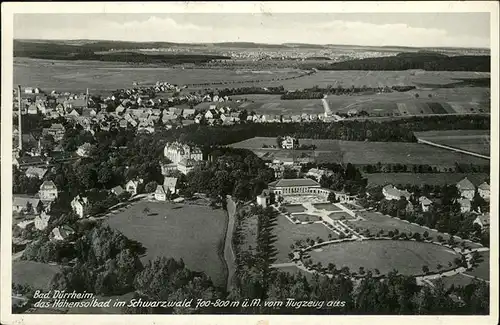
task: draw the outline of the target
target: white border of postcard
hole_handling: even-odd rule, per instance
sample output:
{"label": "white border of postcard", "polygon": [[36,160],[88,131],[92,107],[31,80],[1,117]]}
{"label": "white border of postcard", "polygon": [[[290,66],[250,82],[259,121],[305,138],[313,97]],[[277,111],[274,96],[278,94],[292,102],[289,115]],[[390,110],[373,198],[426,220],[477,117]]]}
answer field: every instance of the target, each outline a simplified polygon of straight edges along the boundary
{"label": "white border of postcard", "polygon": [[[426,2],[422,1],[406,2],[401,1],[371,2],[320,2],[304,1],[300,2],[188,2],[165,3],[157,2],[128,2],[124,3],[112,2],[30,2],[2,3],[2,108],[1,115],[2,125],[1,158],[2,201],[1,236],[1,300],[1,324],[54,324],[58,322],[65,324],[134,324],[138,322],[153,324],[248,324],[254,325],[295,324],[355,324],[378,323],[386,325],[395,324],[432,324],[498,324],[498,263],[498,235],[498,156],[499,58],[498,3],[494,1],[438,1]],[[341,12],[345,13],[378,12],[490,12],[491,34],[491,112],[491,187],[492,191],[490,263],[491,295],[489,316],[332,316],[224,315],[220,316],[182,315],[32,315],[11,313],[11,233],[12,171],[10,162],[12,153],[12,117],[11,110],[13,82],[13,15],[17,13],[154,13],[259,13],[263,14],[282,13],[316,13]]]}

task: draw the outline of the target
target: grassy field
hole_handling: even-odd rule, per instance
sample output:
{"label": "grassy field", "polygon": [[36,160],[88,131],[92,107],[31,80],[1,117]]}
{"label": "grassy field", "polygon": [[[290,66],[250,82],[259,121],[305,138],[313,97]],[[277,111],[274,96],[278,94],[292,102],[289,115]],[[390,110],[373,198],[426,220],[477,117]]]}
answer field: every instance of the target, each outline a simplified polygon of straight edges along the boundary
{"label": "grassy field", "polygon": [[[470,284],[474,281],[473,278],[466,276],[462,274],[458,274],[451,276],[447,277],[443,277],[441,278],[446,288],[450,288],[452,285],[456,287],[459,286],[466,286]],[[431,282],[436,283],[437,280],[431,280]]]}
{"label": "grassy field", "polygon": [[[223,285],[226,279],[224,266],[218,251],[222,249],[222,244],[224,236],[224,228],[227,217],[223,210],[213,210],[209,207],[190,205],[180,205],[178,209],[172,204],[165,202],[148,202],[142,201],[117,214],[110,217],[107,221],[111,227],[115,228],[131,239],[139,241],[147,248],[146,255],[142,257],[143,261],[151,260],[158,256],[165,256],[177,259],[182,258],[188,268],[198,271],[203,271],[218,285]],[[147,207],[151,210],[150,215],[145,215],[143,211]]]}
{"label": "grassy field", "polygon": [[321,221],[321,218],[317,216],[305,214],[294,214],[293,216],[297,218],[298,220],[302,222],[306,222]]}
{"label": "grassy field", "polygon": [[[85,61],[63,61],[16,58],[14,65],[14,84],[20,84],[26,86],[40,87],[45,90],[76,91],[85,91],[86,87],[92,92],[110,90],[115,90],[120,88],[131,87],[133,82],[141,84],[153,84],[157,81],[166,81],[178,85],[217,82],[248,81],[253,83],[258,80],[264,80],[261,82],[270,82],[275,78],[281,78],[299,75],[300,71],[291,69],[267,70],[263,71],[224,69],[183,69],[154,66],[140,66],[109,62]],[[229,87],[238,87],[239,84],[226,86]],[[218,85],[219,89],[225,85]],[[201,86],[206,89],[209,86]]]}
{"label": "grassy field", "polygon": [[314,207],[319,210],[323,209],[329,211],[338,211],[342,210],[333,204],[329,203],[320,203],[318,204],[313,204]]}
{"label": "grassy field", "polygon": [[455,184],[466,177],[477,186],[484,182],[489,177],[488,174],[482,173],[470,173],[468,174],[462,173],[388,173],[375,173],[371,174],[363,174],[368,180],[368,186],[383,186],[388,184],[401,185],[411,184],[412,185],[424,185],[422,184],[434,185]]}
{"label": "grassy field", "polygon": [[464,272],[468,275],[474,276],[484,280],[490,281],[490,263],[489,252],[481,252],[480,255],[480,259],[477,267],[476,267],[471,271]]}
{"label": "grassy field", "polygon": [[13,262],[12,267],[12,283],[26,285],[28,285],[34,289],[38,290],[47,291],[50,289],[50,283],[53,277],[60,271],[60,267],[55,265],[51,265],[32,261],[26,261],[18,260]]}
{"label": "grassy field", "polygon": [[289,262],[288,254],[291,250],[290,245],[295,243],[296,240],[306,240],[307,238],[316,239],[318,236],[326,241],[330,232],[324,225],[320,224],[298,225],[293,224],[282,215],[279,215],[277,224],[274,228],[274,234],[276,235],[277,239],[275,246],[278,251],[276,258],[277,258],[276,263],[280,263]]}
{"label": "grassy field", "polygon": [[298,204],[296,205],[285,205],[284,207],[286,208],[287,212],[293,213],[298,212],[304,212],[306,210],[302,205],[298,205]]}
{"label": "grassy field", "polygon": [[437,271],[437,264],[441,264],[444,268],[448,268],[448,262],[452,262],[458,255],[452,250],[439,246],[427,243],[408,241],[389,241],[383,240],[380,241],[346,242],[324,246],[317,250],[312,250],[309,253],[313,262],[320,262],[325,266],[330,262],[334,263],[337,267],[347,266],[352,271],[358,272],[359,267],[365,267],[364,271],[378,269],[383,275],[395,269],[401,274],[410,275],[422,274],[422,266],[427,265],[431,271]]}
{"label": "grassy field", "polygon": [[[416,164],[427,164],[433,166],[453,167],[456,163],[484,165],[489,163],[488,160],[464,154],[417,143],[387,142],[377,142],[347,141],[324,139],[300,139],[300,144],[315,144],[317,149],[313,151],[309,150],[305,151],[296,150],[295,153],[298,158],[303,153],[305,153],[320,163],[325,162],[340,162],[356,164],[356,165],[384,163],[395,163],[411,165]],[[256,137],[232,144],[231,147],[249,149],[261,156],[266,153],[270,153],[273,155],[290,154],[290,150],[280,149],[266,149],[261,147],[264,145],[276,145],[276,139],[269,137]]]}
{"label": "grassy field", "polygon": [[336,220],[347,220],[352,219],[354,218],[350,215],[344,212],[333,212],[335,213],[331,213],[328,215],[331,219]]}
{"label": "grassy field", "polygon": [[448,146],[466,150],[482,154],[489,155],[490,153],[490,131],[486,130],[451,130],[447,131],[440,131],[418,132],[414,134],[417,138]]}

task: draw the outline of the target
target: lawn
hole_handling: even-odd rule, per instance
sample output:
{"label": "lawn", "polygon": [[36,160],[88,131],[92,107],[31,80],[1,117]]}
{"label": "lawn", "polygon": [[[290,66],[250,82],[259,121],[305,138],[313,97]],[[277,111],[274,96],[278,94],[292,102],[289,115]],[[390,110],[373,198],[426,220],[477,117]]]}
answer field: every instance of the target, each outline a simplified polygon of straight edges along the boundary
{"label": "lawn", "polygon": [[321,210],[323,209],[329,211],[338,211],[342,210],[333,204],[329,203],[321,203],[319,204],[313,204],[313,205],[316,209]]}
{"label": "lawn", "polygon": [[352,271],[358,272],[360,267],[364,267],[365,271],[370,270],[378,269],[382,274],[386,274],[394,269],[398,270],[400,274],[411,275],[422,274],[422,266],[427,265],[431,271],[436,271],[438,263],[442,265],[444,270],[448,268],[448,262],[452,262],[458,255],[454,251],[441,246],[427,243],[408,241],[372,240],[373,241],[351,242],[338,243],[324,246],[321,249],[309,251],[313,263],[320,262],[325,266],[332,261],[338,268],[346,266]]}
{"label": "lawn", "polygon": [[[459,273],[451,276],[446,277],[442,277],[441,280],[443,281],[445,288],[450,288],[452,285],[456,287],[459,286],[466,286],[472,283],[475,280],[472,278]],[[435,283],[439,280],[431,280],[431,282]]]}
{"label": "lawn", "polygon": [[50,289],[50,283],[54,276],[60,271],[60,267],[56,265],[51,265],[44,263],[37,262],[31,261],[17,260],[13,261],[12,268],[12,283],[26,285],[28,285],[34,289],[38,290],[47,291]]}
{"label": "lawn", "polygon": [[489,280],[490,278],[490,265],[489,252],[481,252],[480,255],[480,261],[476,267],[471,271],[464,272],[467,274],[480,278],[484,280]]}
{"label": "lawn", "polygon": [[292,213],[303,212],[307,210],[301,205],[296,204],[298,205],[286,205],[284,206],[288,212]]}
{"label": "lawn", "polygon": [[387,173],[375,173],[371,174],[363,174],[368,180],[368,186],[383,186],[388,184],[399,185],[404,185],[408,184],[415,185],[422,185],[426,184],[431,185],[455,184],[466,177],[477,186],[483,182],[488,178],[488,174],[484,173],[471,173],[469,174],[461,173]]}
{"label": "lawn", "polygon": [[289,262],[288,253],[291,252],[290,246],[295,243],[296,240],[306,240],[307,238],[316,239],[318,236],[324,240],[328,240],[328,234],[332,232],[323,225],[319,224],[298,225],[292,224],[284,215],[278,215],[277,224],[274,228],[274,234],[276,235],[277,239],[275,246],[278,252],[276,257],[277,259],[275,263],[280,263]]}
{"label": "lawn", "polygon": [[297,218],[299,221],[304,222],[310,222],[319,221],[323,220],[320,217],[312,215],[304,214],[294,214],[293,217]]}
{"label": "lawn", "polygon": [[[117,229],[129,238],[140,242],[147,248],[146,255],[142,257],[143,263],[158,256],[165,256],[177,259],[183,259],[187,267],[196,271],[203,271],[212,278],[213,282],[218,285],[225,285],[225,270],[223,262],[217,252],[222,251],[222,247],[227,216],[223,210],[213,210],[209,207],[192,205],[176,205],[166,202],[151,202],[141,201],[111,217],[107,221],[111,227]],[[150,214],[146,216],[143,211],[147,206],[150,210]]]}
{"label": "lawn", "polygon": [[354,218],[350,215],[344,212],[333,212],[328,215],[331,219],[336,220],[347,220],[352,219]]}

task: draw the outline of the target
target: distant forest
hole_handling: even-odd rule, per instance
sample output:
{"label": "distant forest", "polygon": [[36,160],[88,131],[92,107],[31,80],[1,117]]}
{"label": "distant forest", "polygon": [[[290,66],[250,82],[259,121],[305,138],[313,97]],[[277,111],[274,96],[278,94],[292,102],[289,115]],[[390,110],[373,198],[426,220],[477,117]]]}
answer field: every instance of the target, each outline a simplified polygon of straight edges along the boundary
{"label": "distant forest", "polygon": [[[88,60],[139,63],[167,63],[171,64],[192,63],[204,63],[213,60],[230,59],[230,57],[218,55],[192,54],[145,54],[131,51],[137,49],[144,48],[142,43],[115,42],[107,41],[88,43],[84,43],[80,45],[65,44],[53,42],[28,42],[15,40],[14,43],[14,57],[23,57],[54,60]],[[129,51],[112,52],[104,54],[99,54],[95,52],[103,52],[112,50],[115,49],[127,50]],[[150,49],[156,43],[148,43]],[[157,43],[158,47],[163,47],[162,43]]]}
{"label": "distant forest", "polygon": [[359,59],[316,66],[317,70],[378,70],[397,71],[413,69],[421,69],[429,71],[467,71],[490,72],[490,56],[449,56],[441,54],[429,52],[419,52],[415,53],[400,53],[396,56]]}

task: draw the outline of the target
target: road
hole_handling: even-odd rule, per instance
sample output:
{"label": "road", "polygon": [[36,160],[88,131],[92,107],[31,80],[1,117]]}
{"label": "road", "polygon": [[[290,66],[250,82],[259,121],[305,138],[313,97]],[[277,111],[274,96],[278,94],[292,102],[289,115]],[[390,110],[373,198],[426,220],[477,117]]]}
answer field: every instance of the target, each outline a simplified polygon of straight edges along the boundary
{"label": "road", "polygon": [[236,214],[236,204],[228,194],[227,199],[227,204],[228,222],[225,239],[224,248],[224,259],[225,259],[228,271],[227,278],[227,282],[226,287],[228,292],[230,291],[233,283],[233,279],[235,271],[236,261],[236,257],[233,249],[232,242],[233,237]]}
{"label": "road", "polygon": [[443,149],[449,150],[462,153],[473,156],[490,160],[490,157],[488,156],[465,150],[444,145],[435,143],[433,142],[418,138],[417,139],[418,143],[420,143],[436,147]]}

